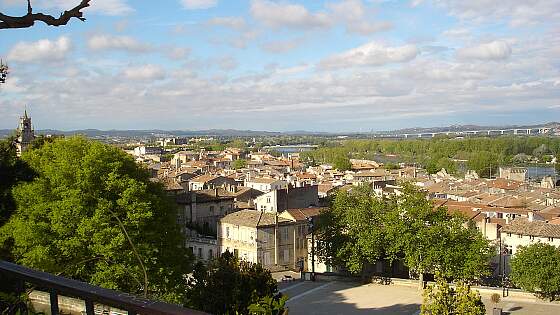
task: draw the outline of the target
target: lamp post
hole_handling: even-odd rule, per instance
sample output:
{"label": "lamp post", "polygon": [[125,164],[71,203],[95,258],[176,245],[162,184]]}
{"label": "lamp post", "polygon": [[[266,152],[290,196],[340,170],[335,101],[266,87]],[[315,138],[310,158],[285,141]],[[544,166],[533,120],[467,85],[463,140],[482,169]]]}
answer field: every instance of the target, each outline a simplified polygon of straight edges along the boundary
{"label": "lamp post", "polygon": [[314,224],[312,216],[307,218],[308,222],[308,225],[311,231],[312,242],[311,243],[311,255],[312,267],[311,280],[314,281],[315,281],[315,251],[314,228]]}

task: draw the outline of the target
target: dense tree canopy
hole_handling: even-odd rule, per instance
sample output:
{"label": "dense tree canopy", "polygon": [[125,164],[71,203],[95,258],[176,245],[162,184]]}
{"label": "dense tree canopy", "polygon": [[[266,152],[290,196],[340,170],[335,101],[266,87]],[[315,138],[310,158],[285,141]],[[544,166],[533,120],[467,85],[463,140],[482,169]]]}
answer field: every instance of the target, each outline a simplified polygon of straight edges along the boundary
{"label": "dense tree canopy", "polygon": [[259,264],[254,264],[240,260],[231,253],[227,251],[207,265],[199,263],[195,266],[193,274],[189,281],[189,286],[186,293],[187,299],[185,306],[214,314],[248,314],[250,304],[263,304],[263,298],[273,298],[277,291],[277,283],[272,277],[270,272]]}
{"label": "dense tree canopy", "polygon": [[150,181],[147,171],[136,165],[133,159],[119,149],[79,137],[65,139],[60,139],[24,153],[22,159],[32,167],[38,175],[33,181],[21,183],[13,189],[14,199],[18,202],[16,210],[7,223],[0,228],[0,240],[5,244],[12,244],[11,251],[17,263],[45,271],[70,277],[105,287],[132,293],[148,292],[150,297],[179,302],[186,286],[185,276],[190,269],[190,259],[182,246],[184,242],[176,224],[176,209],[167,197],[161,186]]}
{"label": "dense tree canopy", "polygon": [[512,157],[521,153],[528,155],[538,154],[540,157],[544,154],[556,155],[560,154],[560,139],[551,137],[501,137],[495,138],[475,137],[477,138],[453,139],[442,138],[403,140],[351,140],[331,142],[322,145],[319,149],[301,153],[302,160],[311,163],[329,163],[334,164],[340,156],[359,159],[378,159],[380,154],[389,154],[396,155],[401,162],[419,163],[433,173],[445,168],[449,173],[459,172],[458,161],[467,161],[467,168],[472,169],[485,176],[489,176],[491,170],[494,175],[498,166],[516,164]]}
{"label": "dense tree canopy", "polygon": [[525,247],[520,247],[511,261],[511,279],[516,285],[530,292],[533,292],[542,297],[550,298],[552,300],[560,295],[560,248],[539,242]]}
{"label": "dense tree canopy", "polygon": [[451,278],[472,281],[487,273],[489,266],[488,262],[493,255],[493,249],[485,238],[474,228],[468,227],[462,217],[449,215],[444,207],[435,208],[422,192],[406,184],[402,195],[389,198],[378,198],[369,187],[364,186],[353,188],[349,191],[338,191],[331,207],[320,215],[318,227],[318,254],[326,261],[332,264],[346,266],[349,271],[359,273],[368,264],[372,264],[379,260],[393,261],[401,258],[411,270],[419,274],[438,271],[443,275]]}
{"label": "dense tree canopy", "polygon": [[32,180],[36,173],[28,166],[26,162],[17,158],[16,153],[16,148],[13,142],[13,137],[0,141],[0,221],[0,226],[5,223],[15,209],[15,202],[12,195],[12,188],[18,183],[22,181],[28,181]]}

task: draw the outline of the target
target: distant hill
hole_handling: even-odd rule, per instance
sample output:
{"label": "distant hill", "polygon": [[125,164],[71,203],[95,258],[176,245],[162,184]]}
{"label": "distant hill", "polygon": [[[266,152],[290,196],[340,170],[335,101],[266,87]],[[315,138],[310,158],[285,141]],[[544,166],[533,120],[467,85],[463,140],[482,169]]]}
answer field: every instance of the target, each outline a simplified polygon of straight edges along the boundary
{"label": "distant hill", "polygon": [[560,122],[550,122],[542,124],[534,125],[517,125],[495,126],[466,125],[454,125],[442,127],[416,127],[400,129],[396,130],[386,131],[372,132],[375,134],[404,134],[427,133],[451,132],[472,131],[497,130],[504,129],[522,129],[545,128],[560,128]]}

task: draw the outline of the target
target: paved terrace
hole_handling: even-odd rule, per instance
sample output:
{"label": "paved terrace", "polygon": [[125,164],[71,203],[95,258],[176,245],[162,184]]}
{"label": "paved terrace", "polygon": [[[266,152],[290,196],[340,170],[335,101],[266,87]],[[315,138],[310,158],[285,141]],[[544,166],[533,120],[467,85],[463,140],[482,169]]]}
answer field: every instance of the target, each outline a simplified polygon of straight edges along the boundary
{"label": "paved terrace", "polygon": [[[384,285],[374,284],[362,285],[350,282],[332,281],[302,282],[298,280],[289,282],[280,280],[279,287],[282,293],[290,297],[287,303],[291,315],[334,314],[346,315],[357,314],[378,314],[415,315],[419,314],[422,301],[421,292],[414,287],[399,285]],[[497,305],[503,309],[504,314],[521,315],[531,315],[560,314],[560,303],[551,303],[539,300],[533,297],[506,297]],[[493,305],[490,301],[491,292],[483,292],[482,297],[487,309],[487,314],[491,314]]]}

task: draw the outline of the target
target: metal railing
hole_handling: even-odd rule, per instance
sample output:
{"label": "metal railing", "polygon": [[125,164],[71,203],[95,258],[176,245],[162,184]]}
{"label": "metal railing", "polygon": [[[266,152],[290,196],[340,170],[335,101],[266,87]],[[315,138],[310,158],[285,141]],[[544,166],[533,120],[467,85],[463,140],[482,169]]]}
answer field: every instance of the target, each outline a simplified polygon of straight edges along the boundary
{"label": "metal railing", "polygon": [[4,261],[0,261],[0,279],[6,277],[10,277],[19,281],[29,283],[43,288],[47,288],[50,295],[50,302],[51,314],[55,315],[59,314],[58,296],[61,295],[73,297],[81,299],[85,301],[85,313],[88,315],[94,315],[94,303],[110,306],[127,311],[129,315],[143,314],[148,315],[204,315],[205,313],[162,302],[145,299],[129,294],[92,285],[87,283],[58,276],[19,265]]}

